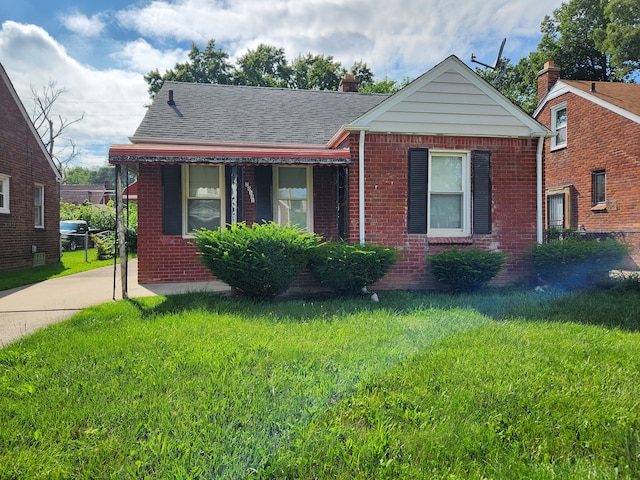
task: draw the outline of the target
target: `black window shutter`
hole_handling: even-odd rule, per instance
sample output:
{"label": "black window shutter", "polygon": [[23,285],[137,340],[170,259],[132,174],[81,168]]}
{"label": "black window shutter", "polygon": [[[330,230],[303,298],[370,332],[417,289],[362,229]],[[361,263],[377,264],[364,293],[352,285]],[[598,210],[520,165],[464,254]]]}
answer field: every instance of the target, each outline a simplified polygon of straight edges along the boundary
{"label": "black window shutter", "polygon": [[427,189],[428,155],[428,149],[409,149],[408,168],[408,233],[412,234],[423,234],[427,232]]}
{"label": "black window shutter", "polygon": [[269,221],[273,220],[272,200],[272,166],[255,166],[255,180],[256,220],[259,224],[264,221]]}
{"label": "black window shutter", "polygon": [[491,205],[492,201],[491,192],[491,151],[472,151],[471,157],[472,165],[472,175],[473,183],[472,187],[473,221],[473,233],[478,234],[487,234],[491,233]]}
{"label": "black window shutter", "polygon": [[168,235],[177,235],[182,234],[182,204],[181,181],[181,165],[163,165],[162,170],[162,233]]}
{"label": "black window shutter", "polygon": [[226,222],[231,224],[231,203],[232,181],[232,173],[234,168],[236,169],[237,179],[237,221],[241,223],[244,219],[243,198],[243,168],[240,166],[233,166],[227,165],[225,168],[225,187],[226,191],[225,195],[226,205]]}

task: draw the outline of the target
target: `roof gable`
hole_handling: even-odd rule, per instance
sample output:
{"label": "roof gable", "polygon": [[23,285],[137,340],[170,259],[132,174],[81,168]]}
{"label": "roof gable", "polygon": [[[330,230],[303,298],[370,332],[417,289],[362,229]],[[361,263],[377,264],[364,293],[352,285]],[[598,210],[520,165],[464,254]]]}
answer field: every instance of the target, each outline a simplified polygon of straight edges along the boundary
{"label": "roof gable", "polygon": [[[386,99],[388,95],[367,94],[327,91],[289,89],[176,82],[165,82],[131,140],[136,143],[166,142],[204,144],[305,145],[326,146],[342,127]],[[173,104],[168,103],[170,94],[173,100]]]}
{"label": "roof gable", "polygon": [[55,165],[49,152],[46,148],[43,142],[17,93],[2,64],[0,62],[0,77],[8,89],[24,120],[38,144],[44,156],[45,157],[58,181],[62,180],[61,174]]}
{"label": "roof gable", "polygon": [[576,95],[626,118],[636,123],[640,123],[640,85],[636,84],[613,82],[600,82],[573,80],[559,80],[547,94],[535,111],[533,115],[537,117],[548,101],[558,98],[563,95],[571,93]]}
{"label": "roof gable", "polygon": [[549,130],[535,120],[501,94],[481,78],[455,56],[451,56],[391,97],[347,126],[349,130],[366,130],[374,132],[440,135],[506,137],[527,137],[549,135]]}

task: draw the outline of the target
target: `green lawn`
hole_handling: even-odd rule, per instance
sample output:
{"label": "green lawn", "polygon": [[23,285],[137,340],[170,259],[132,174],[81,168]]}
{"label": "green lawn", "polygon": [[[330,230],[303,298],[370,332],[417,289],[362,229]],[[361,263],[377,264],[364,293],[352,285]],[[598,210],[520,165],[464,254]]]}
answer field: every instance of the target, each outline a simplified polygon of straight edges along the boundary
{"label": "green lawn", "polygon": [[640,479],[640,296],[637,290],[562,294],[504,291],[468,296],[380,292],[379,304],[366,299],[295,300],[260,303],[214,295],[194,294],[113,302],[85,310],[68,321],[50,327],[0,350],[0,478],[292,478],[352,478]]}
{"label": "green lawn", "polygon": [[49,279],[73,274],[113,264],[114,259],[104,260],[97,260],[96,248],[92,248],[87,251],[86,261],[85,258],[85,250],[79,250],[72,252],[68,251],[64,251],[60,262],[23,270],[6,272],[0,272],[0,291],[40,282]]}

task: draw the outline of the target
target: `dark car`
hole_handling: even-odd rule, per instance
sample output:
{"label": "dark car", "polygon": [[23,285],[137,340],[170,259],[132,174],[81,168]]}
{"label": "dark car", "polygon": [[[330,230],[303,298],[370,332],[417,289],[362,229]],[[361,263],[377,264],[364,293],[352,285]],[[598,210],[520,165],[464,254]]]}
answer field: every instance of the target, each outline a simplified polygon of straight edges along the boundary
{"label": "dark car", "polygon": [[93,247],[93,242],[91,236],[99,231],[90,229],[86,221],[82,220],[65,220],[60,222],[60,226],[61,244],[63,249],[66,250],[74,251],[78,248],[85,248],[85,238],[88,242],[88,247]]}

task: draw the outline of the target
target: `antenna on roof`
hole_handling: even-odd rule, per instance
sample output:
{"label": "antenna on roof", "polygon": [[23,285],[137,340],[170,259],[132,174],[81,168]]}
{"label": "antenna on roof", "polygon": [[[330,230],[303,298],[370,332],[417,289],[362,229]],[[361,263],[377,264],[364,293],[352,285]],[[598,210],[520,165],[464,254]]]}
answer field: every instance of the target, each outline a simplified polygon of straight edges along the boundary
{"label": "antenna on roof", "polygon": [[471,58],[471,62],[476,63],[488,68],[497,72],[497,75],[493,82],[494,87],[499,83],[505,72],[506,66],[506,62],[502,59],[502,55],[506,41],[506,37],[502,41],[497,57],[493,65],[489,65],[481,62],[476,59],[476,57],[472,52]]}

